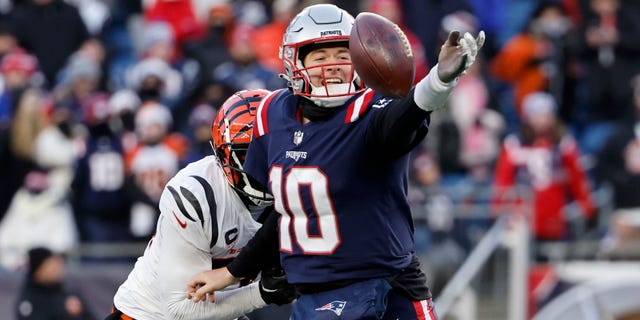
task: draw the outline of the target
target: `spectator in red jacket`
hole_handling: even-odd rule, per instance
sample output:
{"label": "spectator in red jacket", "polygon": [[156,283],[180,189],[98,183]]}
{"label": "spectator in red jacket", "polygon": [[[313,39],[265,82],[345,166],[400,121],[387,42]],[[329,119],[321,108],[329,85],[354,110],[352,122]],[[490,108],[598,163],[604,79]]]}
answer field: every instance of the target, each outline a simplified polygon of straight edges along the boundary
{"label": "spectator in red jacket", "polygon": [[[580,153],[577,145],[573,138],[564,132],[556,114],[556,103],[549,93],[537,92],[527,95],[523,101],[523,121],[520,136],[510,135],[504,141],[502,150],[497,163],[494,182],[495,196],[493,203],[499,211],[508,212],[532,209],[532,223],[534,237],[538,240],[563,240],[569,237],[565,210],[573,198],[577,202],[590,228],[596,220],[596,207],[592,198],[588,177],[579,160]],[[519,190],[526,189],[524,194]]]}

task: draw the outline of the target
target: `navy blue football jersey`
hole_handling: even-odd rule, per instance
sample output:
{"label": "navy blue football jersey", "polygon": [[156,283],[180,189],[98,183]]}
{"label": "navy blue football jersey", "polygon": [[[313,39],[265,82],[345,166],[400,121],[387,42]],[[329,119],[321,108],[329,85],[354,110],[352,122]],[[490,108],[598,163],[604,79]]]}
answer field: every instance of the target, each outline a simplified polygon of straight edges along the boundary
{"label": "navy blue football jersey", "polygon": [[265,98],[259,108],[254,125],[254,136],[243,168],[253,177],[268,187],[274,198],[276,211],[280,213],[279,230],[281,261],[290,283],[320,283],[340,280],[385,277],[396,273],[410,263],[413,246],[413,226],[406,195],[408,156],[388,157],[382,147],[372,142],[371,117],[388,105],[391,100],[368,90],[348,101],[329,119],[302,124],[298,103],[300,98],[288,90],[279,90]]}

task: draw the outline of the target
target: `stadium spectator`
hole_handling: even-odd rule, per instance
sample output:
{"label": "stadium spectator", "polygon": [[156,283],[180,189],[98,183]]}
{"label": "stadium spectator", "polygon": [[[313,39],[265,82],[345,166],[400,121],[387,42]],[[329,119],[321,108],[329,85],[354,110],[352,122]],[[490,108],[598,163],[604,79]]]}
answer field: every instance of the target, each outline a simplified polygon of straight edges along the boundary
{"label": "stadium spectator", "polygon": [[193,1],[189,0],[154,0],[144,2],[146,5],[144,9],[144,18],[149,23],[158,22],[158,21],[167,23],[171,28],[172,32],[175,37],[175,47],[174,53],[180,55],[179,48],[186,40],[200,38],[204,33],[205,28],[197,18],[194,9]]}
{"label": "stadium spectator", "polygon": [[[235,20],[233,10],[230,4],[222,3],[212,7],[208,19],[207,32],[205,38],[185,43],[184,48],[185,56],[195,60],[198,64],[198,76],[200,82],[198,86],[205,87],[213,83],[213,71],[220,64],[229,60],[229,54],[228,50],[229,36],[234,28]],[[228,95],[224,95],[220,102],[223,102]],[[201,90],[206,91],[206,89]]]}
{"label": "stadium spectator", "polygon": [[640,77],[636,76],[632,82],[632,86],[634,95],[633,103],[635,110],[634,116],[627,119],[621,125],[606,142],[598,155],[596,165],[595,172],[596,180],[600,183],[608,184],[612,188],[613,194],[613,205],[614,209],[627,209],[640,208],[640,165]]}
{"label": "stadium spectator", "polygon": [[99,90],[98,86],[102,75],[99,63],[88,56],[81,54],[71,55],[68,63],[60,73],[60,79],[53,92],[56,108],[55,112],[61,114],[66,112],[67,119],[73,127],[80,125],[83,121],[83,102]]}
{"label": "stadium spectator", "polygon": [[11,200],[6,216],[0,226],[0,249],[2,264],[6,267],[13,269],[22,264],[27,251],[31,246],[46,245],[59,252],[68,252],[78,243],[77,229],[69,199],[69,189],[73,175],[72,167],[77,159],[77,154],[74,141],[62,133],[59,127],[51,124],[44,115],[52,104],[36,90],[32,88],[23,95],[21,103],[21,111],[16,116],[16,122],[21,122],[21,128],[18,132],[24,135],[17,140],[24,146],[20,152],[28,167],[20,187]]}
{"label": "stadium spectator", "polygon": [[18,109],[23,92],[31,86],[37,70],[37,59],[20,49],[16,49],[3,56],[0,66],[0,71],[4,85],[0,94],[0,176],[4,177],[5,182],[0,185],[0,221],[4,215],[14,193],[20,186],[24,177],[26,168],[20,169],[22,163],[14,154],[12,144],[12,130],[16,135],[15,129],[12,129],[16,113],[20,113]]}
{"label": "stadium spectator", "polygon": [[[554,241],[570,239],[566,208],[572,200],[576,200],[590,230],[597,222],[597,208],[592,196],[591,186],[585,171],[579,160],[580,152],[575,140],[565,132],[561,122],[556,115],[557,107],[555,100],[549,93],[536,92],[528,95],[524,99],[522,113],[523,120],[520,135],[511,134],[505,138],[495,171],[493,203],[499,212],[523,212],[527,215],[531,209],[530,223],[533,229],[534,238],[539,241]],[[524,192],[521,187],[527,188]]]}
{"label": "stadium spectator", "polygon": [[10,112],[8,120],[5,124],[6,127],[1,130],[2,136],[2,164],[4,164],[0,170],[4,170],[3,181],[0,198],[7,202],[0,203],[3,215],[9,204],[14,194],[23,184],[26,174],[35,167],[35,161],[33,153],[33,147],[37,136],[46,125],[46,116],[42,107],[35,102],[35,96],[39,95],[34,89],[26,87],[27,90],[18,90],[12,94],[13,98],[10,104]]}
{"label": "stadium spectator", "polygon": [[113,300],[114,307],[107,319],[116,320],[139,319],[231,319],[270,303],[284,304],[293,300],[293,289],[280,272],[274,273],[279,264],[277,260],[271,261],[269,269],[263,272],[261,281],[212,295],[216,302],[195,304],[187,298],[184,285],[190,276],[198,272],[225,265],[237,255],[260,226],[253,216],[257,217],[264,207],[262,203],[270,201],[268,197],[250,184],[242,170],[242,161],[248,144],[252,138],[251,129],[260,100],[270,92],[264,90],[254,90],[235,93],[223,104],[215,120],[211,132],[215,155],[210,155],[188,165],[172,178],[163,190],[159,206],[160,216],[155,233],[144,253],[138,260],[128,278],[119,288]]}
{"label": "stadium spectator", "polygon": [[68,291],[63,284],[64,273],[65,269],[63,256],[44,247],[36,247],[29,250],[29,266],[25,281],[15,307],[15,314],[18,320],[42,320],[46,319],[75,320],[88,320],[93,319],[89,311],[85,309],[85,305],[77,295]]}
{"label": "stadium spectator", "polygon": [[582,56],[584,72],[584,91],[586,96],[581,117],[582,134],[580,136],[581,147],[585,153],[595,155],[603,145],[608,137],[622,121],[630,118],[634,113],[632,106],[632,93],[628,85],[634,75],[640,73],[640,62],[637,58],[640,54],[640,43],[630,40],[640,37],[640,25],[637,18],[640,13],[638,6],[626,1],[612,0],[589,0],[589,9],[585,14],[585,24],[581,32]]}
{"label": "stadium spectator", "polygon": [[[272,238],[262,242],[269,246],[276,244],[267,253],[275,252],[279,238],[282,264],[289,280],[301,294],[294,304],[291,319],[313,319],[328,318],[322,314],[334,312],[345,318],[383,318],[421,319],[426,316],[435,317],[431,297],[417,259],[414,255],[413,224],[406,196],[408,154],[426,135],[426,122],[431,112],[442,107],[461,73],[471,65],[484,41],[482,32],[477,40],[468,34],[461,38],[454,32],[442,48],[439,65],[404,98],[389,99],[370,89],[360,88],[350,65],[339,64],[352,61],[347,47],[353,19],[347,12],[333,5],[320,4],[307,7],[291,22],[283,39],[283,61],[292,90],[279,90],[268,96],[258,112],[252,141],[244,165],[244,170],[273,193],[275,209],[281,214],[279,227],[275,224],[262,226]],[[238,280],[231,266],[199,274],[189,282],[190,291],[198,301],[208,291]],[[253,268],[261,260],[239,260],[247,247],[233,263],[238,268]],[[339,31],[337,36],[319,37],[323,30]]]}
{"label": "stadium spectator", "polygon": [[52,88],[56,83],[57,73],[61,70],[69,58],[89,37],[88,31],[76,7],[61,0],[28,0],[15,7],[12,16],[19,45],[37,57],[46,80],[46,88]]}
{"label": "stadium spectator", "polygon": [[297,0],[274,0],[271,6],[272,21],[265,25],[258,27],[254,32],[251,38],[258,62],[264,66],[278,73],[283,73],[284,69],[281,61],[279,57],[279,47],[284,33],[290,21],[298,13],[298,5]]}
{"label": "stadium spectator", "polygon": [[210,134],[211,124],[216,114],[216,109],[208,104],[200,104],[193,109],[189,117],[188,127],[190,128],[190,132],[189,136],[190,140],[190,147],[186,159],[186,164],[202,158],[211,153]]}
{"label": "stadium spectator", "polygon": [[188,142],[183,135],[171,132],[172,118],[170,111],[166,106],[151,102],[141,106],[135,117],[135,126],[138,137],[138,143],[135,148],[125,153],[125,170],[127,174],[127,192],[134,202],[131,213],[131,232],[137,239],[149,237],[152,233],[158,217],[158,203],[164,187],[171,177],[178,172],[188,149]]}
{"label": "stadium spectator", "polygon": [[0,13],[0,57],[3,57],[7,54],[18,48],[18,42],[15,36],[14,26],[9,16],[9,12],[5,13]]}
{"label": "stadium spectator", "polygon": [[83,242],[94,243],[101,243],[130,241],[129,224],[131,201],[125,191],[125,175],[124,152],[120,138],[109,126],[109,121],[112,116],[108,95],[99,93],[92,96],[85,101],[83,105],[84,123],[88,130],[88,136],[83,149],[84,153],[76,165],[72,187],[75,216],[79,226]]}
{"label": "stadium spectator", "polygon": [[215,5],[210,9],[207,21],[207,31],[205,37],[202,39],[186,42],[184,48],[185,59],[195,61],[197,68],[193,84],[186,88],[185,98],[179,109],[174,114],[179,129],[186,127],[188,120],[185,116],[190,113],[194,105],[205,103],[216,107],[221,105],[227,97],[234,92],[214,79],[214,69],[221,64],[230,60],[228,48],[228,38],[235,24],[235,18],[232,6],[227,3],[221,3]]}
{"label": "stadium spectator", "polygon": [[547,0],[540,2],[532,14],[525,29],[505,43],[490,63],[490,71],[493,76],[511,86],[513,96],[510,105],[515,108],[518,116],[522,116],[522,105],[524,97],[533,92],[544,91],[551,92],[559,106],[558,111],[564,122],[570,121],[575,83],[578,76],[576,72],[576,47],[575,34],[571,33],[573,27],[561,3]]}
{"label": "stadium spectator", "polygon": [[246,23],[235,27],[230,37],[229,51],[230,55],[230,60],[219,65],[214,71],[214,80],[234,91],[246,89],[265,88],[269,90],[279,89],[284,87],[285,83],[282,79],[278,77],[277,73],[260,64],[257,60],[255,49],[252,44],[251,39],[254,28]]}
{"label": "stadium spectator", "polygon": [[135,114],[141,103],[140,99],[134,91],[126,89],[122,89],[113,93],[109,98],[110,113],[112,117],[110,121],[111,130],[120,137],[124,151],[127,152],[133,149],[137,145],[138,139],[135,133]]}
{"label": "stadium spectator", "polygon": [[175,37],[171,27],[166,21],[153,21],[147,23],[144,27],[140,47],[140,53],[139,55],[142,59],[147,58],[157,58],[169,63],[173,62],[176,57]]}
{"label": "stadium spectator", "polygon": [[170,108],[175,107],[180,100],[183,86],[183,79],[181,74],[175,69],[170,66],[166,61],[156,57],[149,57],[139,61],[131,68],[127,74],[127,88],[135,91],[138,95],[142,103],[150,102],[161,103]]}
{"label": "stadium spectator", "polygon": [[437,161],[428,152],[418,151],[412,161],[408,198],[411,207],[411,211],[415,224],[414,236],[417,256],[423,257],[421,263],[431,276],[428,283],[433,295],[438,295],[465,257],[465,251],[453,236],[454,226],[454,208],[452,200],[440,183],[441,175]]}

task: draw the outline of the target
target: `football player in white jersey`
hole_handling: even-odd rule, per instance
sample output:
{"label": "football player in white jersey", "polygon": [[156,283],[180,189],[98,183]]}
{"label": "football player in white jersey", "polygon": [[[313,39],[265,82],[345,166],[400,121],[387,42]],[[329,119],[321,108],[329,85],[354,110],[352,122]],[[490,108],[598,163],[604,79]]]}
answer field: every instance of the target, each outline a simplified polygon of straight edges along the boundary
{"label": "football player in white jersey", "polygon": [[106,319],[131,319],[146,320],[169,319],[232,319],[271,303],[282,304],[292,301],[295,292],[281,273],[262,274],[261,280],[248,285],[215,293],[211,303],[194,303],[188,299],[185,285],[191,276],[202,271],[223,266],[235,257],[261,226],[253,217],[271,203],[271,197],[247,177],[241,168],[245,153],[252,136],[253,121],[261,99],[271,92],[265,90],[244,90],[236,93],[226,100],[213,123],[212,132],[215,154],[190,164],[176,174],[166,185],[160,199],[160,214],[155,235],[150,241],[143,255],[137,261],[131,273],[115,294],[112,312]]}

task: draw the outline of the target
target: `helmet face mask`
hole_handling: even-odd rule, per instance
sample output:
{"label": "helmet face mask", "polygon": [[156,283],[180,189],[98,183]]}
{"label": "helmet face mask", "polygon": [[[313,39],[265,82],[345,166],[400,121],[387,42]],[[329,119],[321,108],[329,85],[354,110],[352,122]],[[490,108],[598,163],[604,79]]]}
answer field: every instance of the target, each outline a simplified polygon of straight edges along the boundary
{"label": "helmet face mask", "polygon": [[243,169],[243,164],[249,144],[252,138],[254,119],[259,105],[262,100],[271,91],[256,89],[236,92],[224,102],[215,119],[212,126],[213,149],[225,173],[228,182],[250,209],[256,209],[268,206],[272,201],[271,195],[267,193],[265,188],[256,181],[249,177]]}
{"label": "helmet face mask", "polygon": [[[348,47],[351,29],[355,19],[345,11],[334,5],[321,4],[308,7],[298,14],[292,21],[285,32],[280,50],[280,56],[285,67],[285,71],[294,93],[308,98],[319,106],[328,107],[333,107],[341,105],[348,99],[365,88],[356,73],[350,61],[345,61],[320,64],[309,67],[305,67],[303,63],[304,58],[310,51],[319,46],[328,47]],[[349,79],[339,84],[325,83],[317,88],[312,85],[309,72],[316,68],[316,73],[325,74],[327,68],[349,68]]]}

